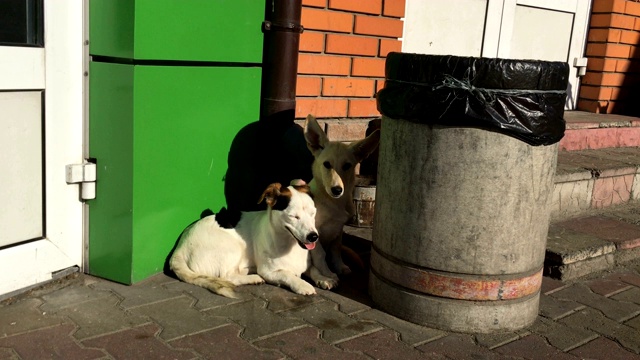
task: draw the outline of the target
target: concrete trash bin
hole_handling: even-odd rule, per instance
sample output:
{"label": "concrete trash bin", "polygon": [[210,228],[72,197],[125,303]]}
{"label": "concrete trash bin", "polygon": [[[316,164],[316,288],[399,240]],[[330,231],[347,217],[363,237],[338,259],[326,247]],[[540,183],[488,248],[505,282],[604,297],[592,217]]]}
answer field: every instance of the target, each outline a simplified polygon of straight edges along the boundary
{"label": "concrete trash bin", "polygon": [[391,314],[418,324],[459,332],[484,333],[516,330],[529,326],[537,318],[543,264],[549,220],[549,201],[552,193],[558,142],[564,134],[563,112],[568,78],[568,67],[566,63],[438,56],[392,53],[387,59],[385,88],[378,93],[378,107],[383,115],[381,135],[371,261],[370,293],[375,303]]}

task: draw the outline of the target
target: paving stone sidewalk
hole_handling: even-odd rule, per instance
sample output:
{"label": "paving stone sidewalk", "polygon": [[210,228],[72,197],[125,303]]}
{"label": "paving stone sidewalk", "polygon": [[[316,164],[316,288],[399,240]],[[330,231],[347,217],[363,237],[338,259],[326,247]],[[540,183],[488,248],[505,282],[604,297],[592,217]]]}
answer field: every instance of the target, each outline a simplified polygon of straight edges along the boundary
{"label": "paving stone sidewalk", "polygon": [[409,323],[375,309],[366,293],[366,270],[358,271],[347,279],[337,292],[321,291],[316,296],[301,296],[271,285],[245,286],[238,289],[243,299],[227,299],[161,274],[133,286],[125,286],[87,275],[76,273],[0,303],[0,359],[221,359],[556,359],[640,359],[640,261],[631,263],[580,281],[564,282],[544,277],[539,319],[530,328],[515,332],[488,335],[450,333]]}

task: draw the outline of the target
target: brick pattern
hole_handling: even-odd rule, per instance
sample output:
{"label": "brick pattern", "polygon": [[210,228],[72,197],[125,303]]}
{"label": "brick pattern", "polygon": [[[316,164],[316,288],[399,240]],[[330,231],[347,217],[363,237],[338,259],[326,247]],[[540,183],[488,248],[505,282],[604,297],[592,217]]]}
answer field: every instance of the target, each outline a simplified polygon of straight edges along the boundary
{"label": "brick pattern", "polygon": [[301,36],[298,72],[296,118],[303,119],[308,114],[313,114],[318,118],[325,119],[327,124],[341,120],[342,126],[334,126],[331,131],[327,128],[328,138],[350,141],[364,137],[365,127],[358,125],[359,132],[354,134],[350,126],[344,124],[344,119],[368,119],[379,117],[375,97],[375,93],[383,87],[385,59],[389,52],[401,50],[401,41],[405,8],[405,0],[302,0],[303,5],[301,22],[305,29]]}
{"label": "brick pattern", "polygon": [[637,101],[633,100],[632,93],[637,92],[640,81],[640,3],[636,0],[594,0],[590,22],[590,27],[587,40],[586,55],[589,60],[587,68],[587,74],[583,77],[577,109],[597,113],[610,113],[631,115],[636,116],[640,115],[640,106]]}

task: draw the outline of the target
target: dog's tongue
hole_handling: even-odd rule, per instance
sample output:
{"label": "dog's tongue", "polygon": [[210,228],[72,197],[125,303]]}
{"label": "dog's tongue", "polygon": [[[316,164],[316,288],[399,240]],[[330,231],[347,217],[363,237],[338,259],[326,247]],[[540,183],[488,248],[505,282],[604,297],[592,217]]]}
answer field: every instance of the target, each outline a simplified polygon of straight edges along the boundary
{"label": "dog's tongue", "polygon": [[313,250],[315,248],[316,244],[315,242],[313,243],[307,243],[303,245],[309,250]]}

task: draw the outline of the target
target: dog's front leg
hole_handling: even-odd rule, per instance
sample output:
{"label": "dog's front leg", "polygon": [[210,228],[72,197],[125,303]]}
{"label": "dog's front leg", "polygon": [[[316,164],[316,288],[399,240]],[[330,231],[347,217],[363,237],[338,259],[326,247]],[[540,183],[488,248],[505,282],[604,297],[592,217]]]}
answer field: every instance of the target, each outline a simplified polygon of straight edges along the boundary
{"label": "dog's front leg", "polygon": [[285,285],[291,289],[295,293],[303,295],[311,295],[316,294],[315,288],[310,284],[294,274],[292,271],[282,270],[279,270],[261,273],[260,274],[265,280],[267,282],[274,285]]}
{"label": "dog's front leg", "polygon": [[327,290],[337,287],[339,281],[322,275],[320,271],[314,265],[310,265],[305,274],[308,277],[315,283],[317,287]]}
{"label": "dog's front leg", "polygon": [[349,274],[352,272],[350,268],[344,262],[342,258],[342,233],[340,233],[333,243],[331,243],[328,250],[330,251],[330,257],[333,266],[336,272],[340,274]]}
{"label": "dog's front leg", "polygon": [[311,254],[312,266],[316,267],[320,274],[333,280],[337,283],[339,280],[338,276],[330,270],[327,264],[326,259],[326,253],[320,242],[316,242],[316,247],[310,251]]}

